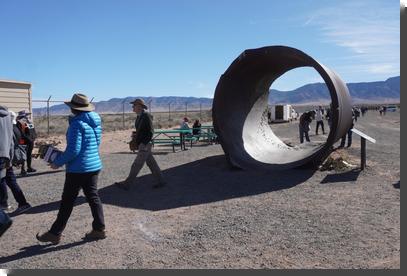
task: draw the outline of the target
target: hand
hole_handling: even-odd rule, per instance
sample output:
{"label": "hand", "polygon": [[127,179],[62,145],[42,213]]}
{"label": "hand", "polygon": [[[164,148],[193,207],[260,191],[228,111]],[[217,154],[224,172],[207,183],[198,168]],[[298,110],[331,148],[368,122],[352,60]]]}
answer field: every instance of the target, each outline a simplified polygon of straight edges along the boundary
{"label": "hand", "polygon": [[50,163],[50,167],[55,170],[59,168],[60,167],[52,163],[51,165]]}

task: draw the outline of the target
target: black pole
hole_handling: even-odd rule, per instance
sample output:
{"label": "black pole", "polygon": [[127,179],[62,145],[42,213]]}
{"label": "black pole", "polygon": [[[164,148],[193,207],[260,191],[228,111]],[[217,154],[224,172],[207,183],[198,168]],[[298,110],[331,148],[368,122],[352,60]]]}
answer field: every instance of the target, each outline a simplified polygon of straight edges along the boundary
{"label": "black pole", "polygon": [[124,130],[125,128],[125,101],[123,101],[122,104],[122,124]]}
{"label": "black pole", "polygon": [[361,170],[364,170],[366,166],[366,139],[362,137],[361,138]]}
{"label": "black pole", "polygon": [[47,101],[47,132],[49,136],[50,134],[50,110],[49,103],[52,96],[49,96],[48,100]]}

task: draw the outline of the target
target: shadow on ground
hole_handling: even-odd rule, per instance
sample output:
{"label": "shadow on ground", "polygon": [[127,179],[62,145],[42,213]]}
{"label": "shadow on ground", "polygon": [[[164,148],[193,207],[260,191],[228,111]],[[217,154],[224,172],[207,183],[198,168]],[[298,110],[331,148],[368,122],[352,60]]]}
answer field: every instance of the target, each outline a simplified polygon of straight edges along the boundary
{"label": "shadow on ground", "polygon": [[10,256],[4,257],[0,257],[0,264],[2,264],[30,257],[49,253],[68,249],[72,247],[79,246],[89,242],[92,242],[92,240],[82,240],[73,243],[61,245],[60,246],[46,245],[39,245],[39,244],[27,247],[21,248],[19,252],[16,254]]}
{"label": "shadow on ground", "polygon": [[356,181],[361,171],[360,169],[356,169],[342,173],[334,174],[330,174],[325,177],[321,182],[321,184],[329,184],[341,182],[352,182]]}
{"label": "shadow on ground", "polygon": [[[99,190],[99,194],[103,203],[122,207],[157,211],[220,201],[229,199],[249,196],[291,188],[306,181],[314,174],[315,170],[296,169],[281,171],[253,171],[231,170],[226,161],[224,155],[220,155],[207,158],[164,170],[163,174],[168,183],[165,187],[157,189],[152,188],[155,181],[151,174],[145,175],[138,178],[129,191],[125,191],[118,188],[113,184],[105,187]],[[32,214],[58,210],[60,201],[56,201],[35,206],[26,213]],[[76,201],[75,205],[85,204],[86,200],[83,196],[79,196]]]}
{"label": "shadow on ground", "polygon": [[51,174],[62,172],[66,171],[64,170],[50,170],[52,171],[39,172],[34,173],[30,173],[24,176],[20,175],[21,174],[16,175],[17,180],[19,178],[24,178],[36,176]]}
{"label": "shadow on ground", "polygon": [[114,205],[123,207],[149,210],[156,211],[221,201],[234,198],[243,197],[265,193],[293,187],[306,181],[314,174],[314,170],[294,170],[263,172],[255,171],[249,171],[231,170],[226,162],[224,155],[220,155],[207,158],[172,168],[163,171],[163,175],[168,182],[167,186],[157,189],[153,189],[154,179],[151,174],[139,177],[129,191],[118,189],[114,184],[98,190],[104,204]]}

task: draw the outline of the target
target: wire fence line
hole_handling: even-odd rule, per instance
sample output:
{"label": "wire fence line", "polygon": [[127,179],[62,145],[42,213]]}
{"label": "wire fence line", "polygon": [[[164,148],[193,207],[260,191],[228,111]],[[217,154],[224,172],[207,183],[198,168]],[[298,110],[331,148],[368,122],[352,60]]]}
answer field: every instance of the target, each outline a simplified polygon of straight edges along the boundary
{"label": "wire fence line", "polygon": [[[187,102],[184,103],[183,109],[180,109],[179,102],[177,108],[173,102],[168,103],[168,109],[164,111],[162,106],[156,107],[152,104],[152,100],[145,103],[153,117],[153,122],[154,128],[170,128],[179,125],[184,117],[194,120],[198,119],[202,122],[212,122],[212,111],[206,105],[206,108],[199,104],[199,109],[195,108],[190,108]],[[33,113],[33,118],[37,131],[41,135],[45,135],[64,134],[68,126],[68,122],[67,117],[70,112],[68,106],[64,109],[60,109],[56,112],[52,110],[52,104],[58,104],[66,102],[61,100],[54,100],[51,95],[48,99],[33,99],[31,102],[45,105],[45,107],[34,108]],[[96,111],[101,115],[104,130],[111,131],[134,128],[134,122],[137,115],[130,110],[130,100],[122,100],[119,105],[115,103],[115,111],[107,111],[109,112],[98,111],[98,104],[96,104]],[[93,97],[90,102],[93,102]]]}

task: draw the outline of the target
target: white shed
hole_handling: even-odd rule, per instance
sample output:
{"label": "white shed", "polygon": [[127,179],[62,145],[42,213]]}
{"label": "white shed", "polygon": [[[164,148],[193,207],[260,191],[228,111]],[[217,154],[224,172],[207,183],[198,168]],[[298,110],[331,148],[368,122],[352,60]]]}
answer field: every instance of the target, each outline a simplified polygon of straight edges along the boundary
{"label": "white shed", "polygon": [[286,122],[294,120],[292,119],[297,119],[297,114],[293,107],[292,106],[287,104],[288,105],[274,105],[270,107],[271,117],[271,119],[270,117],[271,122]]}
{"label": "white shed", "polygon": [[32,113],[32,102],[31,87],[31,83],[25,82],[6,80],[0,80],[0,104],[16,112],[23,110],[26,110]]}

